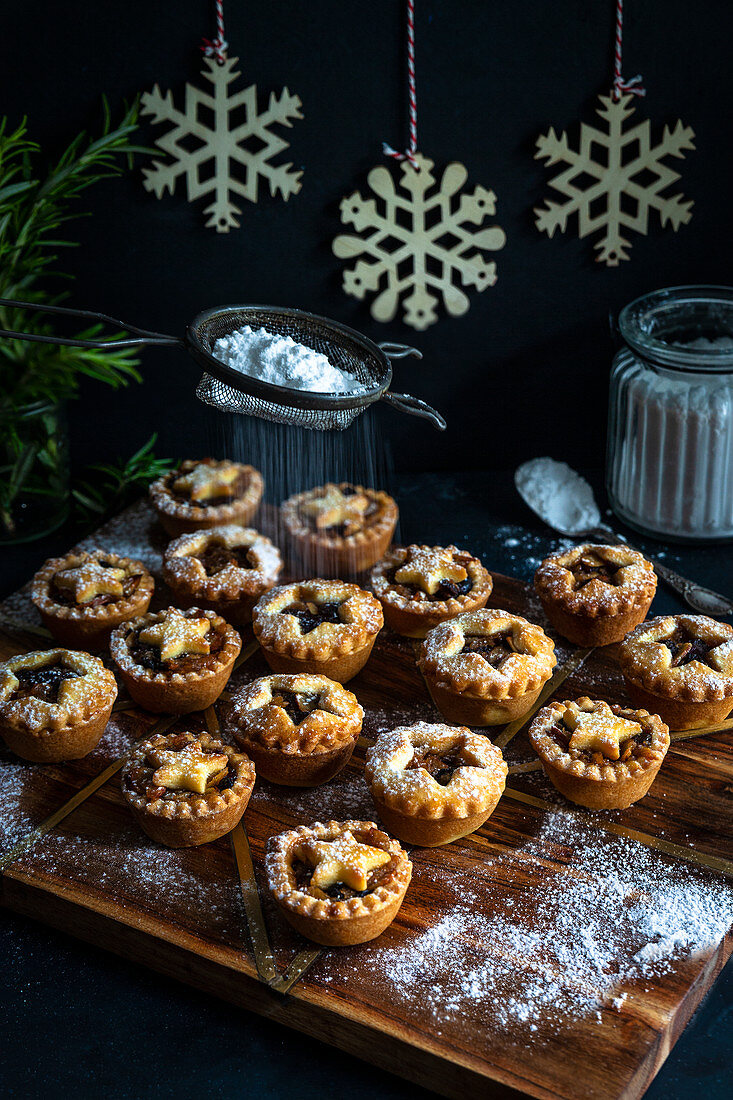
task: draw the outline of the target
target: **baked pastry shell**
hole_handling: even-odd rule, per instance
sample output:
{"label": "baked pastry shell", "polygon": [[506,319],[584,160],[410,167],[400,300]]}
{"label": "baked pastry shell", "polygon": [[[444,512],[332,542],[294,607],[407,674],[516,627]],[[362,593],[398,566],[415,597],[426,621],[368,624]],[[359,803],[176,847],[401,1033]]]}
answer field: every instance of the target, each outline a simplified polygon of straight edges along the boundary
{"label": "baked pastry shell", "polygon": [[84,553],[71,553],[63,557],[48,560],[33,578],[31,597],[45,626],[59,643],[66,648],[90,651],[98,651],[106,648],[113,630],[122,623],[147,612],[154,590],[154,578],[140,562],[111,553],[104,552],[102,556],[112,564],[131,565],[141,576],[136,589],[130,596],[96,608],[87,607],[83,605],[69,606],[57,603],[50,594],[50,585],[56,573],[65,568],[72,568],[88,558]]}
{"label": "baked pastry shell", "polygon": [[119,675],[133,700],[146,710],[156,713],[182,714],[205,709],[217,700],[226,686],[241,648],[241,639],[238,633],[218,615],[210,611],[206,613],[213,624],[225,629],[225,642],[218,654],[218,662],[214,668],[182,673],[154,672],[134,663],[124,642],[131,628],[137,628],[159,621],[161,613],[150,613],[131,623],[122,624],[113,634],[110,646],[112,659]]}
{"label": "baked pastry shell", "polygon": [[[315,823],[269,838],[266,850],[266,866],[268,886],[283,916],[302,936],[325,946],[344,946],[360,944],[375,939],[393,922],[401,906],[411,878],[412,864],[398,841],[392,839],[373,822],[349,820],[344,822]],[[347,829],[357,834],[369,831],[368,843],[389,852],[396,857],[396,865],[388,881],[365,897],[338,902],[326,902],[288,887],[287,865],[294,847],[308,837],[331,840]]]}
{"label": "baked pastry shell", "polygon": [[587,773],[544,732],[562,715],[565,703],[553,703],[539,711],[529,729],[529,738],[538,755],[544,771],[557,790],[569,800],[592,810],[625,809],[646,795],[658,773],[670,745],[669,730],[659,716],[644,709],[622,711],[623,716],[653,730],[654,743],[657,751],[654,759],[632,772],[624,766],[619,767],[617,762],[610,762],[606,770],[615,774],[605,777]]}
{"label": "baked pastry shell", "polygon": [[274,748],[269,749],[235,734],[236,741],[247,755],[253,760],[259,777],[278,785],[294,787],[314,787],[324,784],[341,771],[349,763],[358,739],[358,734],[343,744],[325,752],[309,754],[289,754]]}
{"label": "baked pastry shell", "polygon": [[32,730],[18,726],[5,718],[0,719],[0,733],[8,748],[20,757],[31,762],[54,763],[83,758],[97,746],[108,724],[115,698],[116,692],[106,706],[91,716],[56,729]]}
{"label": "baked pastry shell", "polygon": [[[651,564],[638,552],[626,547],[606,547],[593,544],[584,544],[551,555],[542,562],[535,574],[534,585],[548,619],[554,628],[563,636],[575,644],[584,647],[601,646],[621,641],[627,633],[644,620],[656,591],[657,580]],[[568,586],[568,565],[572,565],[587,550],[598,551],[603,558],[603,550],[617,549],[630,560],[627,567],[635,571],[634,581],[617,586],[603,585],[603,600]]]}
{"label": "baked pastry shell", "polygon": [[649,691],[629,678],[624,674],[626,692],[634,706],[648,710],[658,715],[669,728],[676,731],[696,729],[719,723],[725,720],[733,709],[733,697],[696,701],[668,697]]}
{"label": "baked pastry shell", "polygon": [[264,481],[260,472],[250,465],[236,464],[249,475],[249,483],[244,495],[225,504],[208,508],[175,499],[168,488],[168,474],[152,483],[149,490],[150,500],[161,524],[169,535],[174,538],[186,533],[231,524],[247,527],[259,507],[263,493]]}
{"label": "baked pastry shell", "polygon": [[[353,489],[379,504],[380,512],[374,522],[363,530],[350,536],[329,535],[327,531],[314,531],[300,518],[299,507],[312,496],[313,490],[298,494],[285,501],[281,508],[282,521],[289,540],[291,555],[301,563],[305,572],[318,575],[349,576],[369,569],[383,557],[391,543],[399,514],[396,502],[385,492],[354,485]],[[338,484],[340,489],[353,486],[346,482]]]}
{"label": "baked pastry shell", "polygon": [[[470,593],[446,600],[436,601],[408,599],[391,590],[385,576],[390,570],[402,563],[405,548],[401,548],[388,552],[372,572],[371,579],[372,587],[383,608],[385,622],[393,631],[407,637],[422,639],[434,627],[460,614],[485,607],[493,589],[493,580],[490,574],[478,560],[474,559],[478,566],[476,582]],[[458,548],[445,547],[454,550]]]}
{"label": "baked pastry shell", "polygon": [[325,676],[342,684],[346,683],[358,674],[369,659],[376,637],[375,635],[361,648],[350,653],[340,654],[321,660],[284,655],[276,652],[261,642],[262,652],[270,668],[277,673],[307,673]]}
{"label": "baked pastry shell", "polygon": [[[240,766],[236,797],[224,801],[224,805],[208,812],[186,816],[175,815],[170,817],[163,816],[146,807],[139,807],[134,804],[124,782],[127,769],[136,760],[134,750],[121,776],[122,792],[133,816],[143,831],[155,842],[171,848],[198,846],[215,840],[229,833],[239,823],[249,803],[256,777],[255,767],[232,748],[204,734],[200,739],[205,747],[213,747],[231,757],[235,755],[244,761],[244,766]],[[145,751],[150,742],[145,742],[140,748]],[[157,740],[165,741],[165,735]]]}
{"label": "baked pastry shell", "polygon": [[443,683],[437,681],[429,670],[423,670],[433,700],[444,718],[452,724],[479,727],[502,725],[520,718],[532,708],[538,699],[544,685],[534,690],[528,691],[517,697],[498,700],[476,696],[452,690]]}

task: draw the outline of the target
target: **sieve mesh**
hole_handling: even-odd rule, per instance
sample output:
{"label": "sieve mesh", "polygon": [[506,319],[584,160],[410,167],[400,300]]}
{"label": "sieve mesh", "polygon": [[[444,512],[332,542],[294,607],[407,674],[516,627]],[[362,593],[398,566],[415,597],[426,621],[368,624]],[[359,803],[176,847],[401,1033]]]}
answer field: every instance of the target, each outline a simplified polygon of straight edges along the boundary
{"label": "sieve mesh", "polygon": [[[204,403],[223,411],[255,416],[276,422],[319,430],[344,429],[365,409],[385,392],[391,379],[391,368],[385,354],[359,334],[337,324],[301,311],[260,307],[233,307],[206,312],[194,321],[188,332],[189,347],[203,366],[212,361],[217,375],[205,372],[195,392]],[[216,340],[246,326],[256,329],[262,327],[277,335],[290,336],[293,340],[325,355],[334,366],[356,377],[362,389],[347,394],[315,393],[274,386],[228,369],[213,356]],[[222,379],[223,374],[237,383],[229,384]]]}

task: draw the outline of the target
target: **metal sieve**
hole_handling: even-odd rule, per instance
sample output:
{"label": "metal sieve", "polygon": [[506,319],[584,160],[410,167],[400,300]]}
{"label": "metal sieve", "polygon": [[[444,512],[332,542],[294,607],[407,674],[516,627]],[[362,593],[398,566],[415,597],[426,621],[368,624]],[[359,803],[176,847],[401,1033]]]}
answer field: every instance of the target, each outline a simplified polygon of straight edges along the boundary
{"label": "metal sieve", "polygon": [[[0,306],[78,317],[114,326],[136,335],[116,341],[114,346],[179,346],[185,348],[205,371],[195,391],[200,401],[221,411],[254,416],[274,422],[317,430],[343,430],[370,405],[381,399],[401,411],[427,419],[442,431],[447,425],[442,416],[427,403],[408,394],[393,393],[388,389],[392,380],[391,360],[411,356],[422,357],[418,349],[395,343],[376,344],[350,328],[332,320],[299,310],[269,306],[232,306],[209,309],[199,314],[187,327],[183,337],[175,337],[130,325],[102,313],[0,298]],[[217,339],[233,333],[246,325],[290,338],[326,356],[334,366],[355,376],[362,388],[350,393],[324,393],[305,391],[264,382],[234,369],[214,356],[213,349]],[[79,340],[0,329],[0,336],[75,347],[108,348],[110,340]]]}

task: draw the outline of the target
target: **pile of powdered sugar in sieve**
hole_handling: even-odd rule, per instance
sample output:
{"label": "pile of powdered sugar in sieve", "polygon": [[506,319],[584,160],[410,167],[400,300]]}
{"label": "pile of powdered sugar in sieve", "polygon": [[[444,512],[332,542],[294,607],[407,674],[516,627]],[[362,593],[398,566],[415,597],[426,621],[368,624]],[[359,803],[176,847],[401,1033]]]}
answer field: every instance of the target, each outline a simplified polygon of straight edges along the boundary
{"label": "pile of powdered sugar in sieve", "polygon": [[592,489],[588,482],[565,463],[545,457],[524,462],[515,472],[515,484],[519,493],[531,509],[550,526],[568,535],[575,535],[598,525],[601,519],[599,510],[594,498]]}
{"label": "pile of powdered sugar in sieve", "polygon": [[325,393],[348,393],[360,390],[364,387],[355,376],[333,365],[325,355],[295,341],[291,337],[272,333],[264,328],[254,330],[248,325],[217,340],[212,351],[214,356],[237,371],[250,377],[267,383],[305,391]]}
{"label": "pile of powdered sugar in sieve", "polygon": [[[522,848],[447,874],[441,888],[452,895],[452,905],[436,914],[432,926],[395,947],[370,944],[369,966],[387,1001],[400,1003],[411,1018],[426,1021],[437,1035],[452,1021],[498,1029],[525,1041],[542,1027],[543,1033],[563,1031],[572,1020],[620,1009],[637,987],[690,959],[714,949],[733,925],[733,887],[682,864],[676,865],[640,843],[607,834],[575,813],[560,809],[548,813],[538,834]],[[325,962],[314,971],[327,983],[332,980]],[[548,859],[555,861],[549,882],[545,869]]]}

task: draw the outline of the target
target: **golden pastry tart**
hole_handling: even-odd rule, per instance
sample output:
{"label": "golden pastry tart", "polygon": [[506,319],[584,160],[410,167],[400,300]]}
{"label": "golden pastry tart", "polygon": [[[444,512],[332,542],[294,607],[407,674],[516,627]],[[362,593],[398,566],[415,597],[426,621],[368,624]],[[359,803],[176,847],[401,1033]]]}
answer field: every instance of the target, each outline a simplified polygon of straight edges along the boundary
{"label": "golden pastry tart", "polygon": [[282,568],[280,552],[270,540],[253,529],[230,525],[184,534],[169,544],[163,556],[163,577],[181,606],[194,605],[215,611],[236,625],[250,623],[253,606],[261,595],[274,585]]}
{"label": "golden pastry tart", "polygon": [[484,736],[473,732],[467,728],[420,722],[410,727],[401,727],[382,734],[367,753],[365,776],[380,817],[388,830],[403,842],[423,846],[436,846],[449,843],[476,830],[489,818],[504,791],[507,769],[501,750]]}
{"label": "golden pastry tart", "polygon": [[140,562],[96,549],[88,552],[72,552],[61,558],[49,559],[33,578],[31,597],[45,625],[56,640],[67,646],[96,650],[106,647],[112,630],[121,623],[147,611],[154,589],[154,578]]}
{"label": "golden pastry tart", "polygon": [[299,558],[307,571],[337,575],[354,573],[368,569],[384,555],[392,539],[398,516],[398,509],[394,499],[385,492],[345,482],[340,484],[329,483],[293,496],[282,504],[281,515],[294,555]]}
{"label": "golden pastry tart", "polygon": [[247,757],[207,734],[196,735],[188,732],[167,735],[159,734],[134,746],[122,771],[121,782],[122,792],[138,824],[155,841],[170,847],[188,847],[210,842],[230,832],[240,820],[247,806],[255,781],[255,767]]}
{"label": "golden pastry tart", "polygon": [[529,736],[546,774],[558,790],[571,801],[592,809],[619,809],[627,807],[647,794],[670,745],[669,730],[659,717],[644,710],[634,710],[582,697],[574,701],[554,702],[540,710],[530,725]]}
{"label": "golden pastry tart", "polygon": [[354,945],[374,939],[393,921],[401,905],[411,877],[412,865],[402,847],[372,822],[350,820],[342,822],[332,821],[298,828],[270,838],[266,850],[266,867],[268,886],[285,918],[302,935],[323,945]]}
{"label": "golden pastry tart", "polygon": [[454,546],[442,547],[412,545],[392,549],[371,573],[372,589],[382,604],[387,625],[400,634],[421,638],[433,627],[461,613],[485,606],[492,591],[493,583],[491,576],[478,559]]}
{"label": "golden pastry tart", "polygon": [[660,715],[672,730],[697,728],[722,722],[733,709],[733,627],[705,616],[680,614],[657,617],[641,624],[624,640],[619,650],[619,661],[629,696],[633,703]]}
{"label": "golden pastry tart", "polygon": [[241,647],[241,637],[228,623],[214,612],[197,608],[182,611],[174,607],[150,613],[122,625],[113,632],[110,645],[111,656],[132,698],[148,711],[178,714],[204,709],[218,698],[228,681]]}
{"label": "golden pastry tart", "polygon": [[436,704],[447,721],[473,726],[499,725],[515,720],[531,708],[556,664],[553,642],[540,627],[517,615],[499,609],[482,609],[463,614],[434,628],[424,640],[418,662]]}
{"label": "golden pastry tart", "polygon": [[165,530],[174,538],[187,532],[232,524],[247,526],[259,506],[263,491],[263,477],[254,467],[229,461],[205,458],[200,460],[186,460],[176,469],[153,482],[149,490],[150,500]]}
{"label": "golden pastry tart", "polygon": [[290,786],[316,786],[329,780],[348,763],[362,727],[363,711],[355,696],[336,682],[320,675],[302,673],[293,675],[275,674],[255,680],[234,695],[227,719],[227,730],[253,761],[260,776],[272,782]]}
{"label": "golden pastry tart", "polygon": [[372,595],[354,584],[338,580],[312,580],[274,587],[260,599],[253,611],[253,629],[269,665],[275,672],[296,673],[306,672],[326,676],[342,684],[356,675],[367,661],[377,635],[383,624],[383,616],[380,604]]}
{"label": "golden pastry tart", "polygon": [[0,665],[0,734],[13,752],[27,760],[41,762],[57,762],[84,757],[97,745],[107,725],[117,694],[117,685],[114,677],[96,656],[58,648],[15,656]]}
{"label": "golden pastry tart", "polygon": [[629,631],[644,619],[656,591],[657,579],[652,565],[639,552],[624,545],[598,545],[587,543],[551,555],[543,561],[535,574],[534,583],[547,617],[558,632],[579,646],[598,646],[620,641]]}

